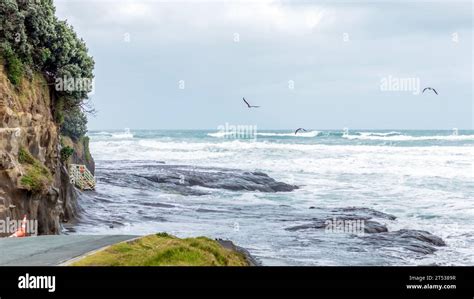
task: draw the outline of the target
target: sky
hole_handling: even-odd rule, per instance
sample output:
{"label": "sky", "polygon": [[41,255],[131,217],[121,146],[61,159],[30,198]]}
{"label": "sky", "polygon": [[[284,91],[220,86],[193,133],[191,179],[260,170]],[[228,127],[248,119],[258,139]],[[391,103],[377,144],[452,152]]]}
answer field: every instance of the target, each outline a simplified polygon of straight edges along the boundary
{"label": "sky", "polygon": [[[223,125],[253,125],[261,129],[291,129],[299,127],[314,129],[474,129],[473,88],[473,44],[472,25],[473,7],[471,1],[359,1],[355,0],[337,1],[211,1],[95,0],[56,0],[57,17],[68,21],[86,42],[95,62],[95,89],[91,99],[98,114],[89,117],[89,130],[124,129],[213,129]],[[247,109],[241,98],[261,108]],[[436,89],[439,96],[430,91],[416,93],[429,86]]]}

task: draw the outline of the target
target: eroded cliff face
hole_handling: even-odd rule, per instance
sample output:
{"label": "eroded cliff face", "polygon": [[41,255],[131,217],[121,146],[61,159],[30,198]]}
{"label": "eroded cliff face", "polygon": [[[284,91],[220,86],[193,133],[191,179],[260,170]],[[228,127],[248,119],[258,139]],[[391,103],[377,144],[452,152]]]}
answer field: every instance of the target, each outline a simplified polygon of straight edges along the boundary
{"label": "eroded cliff face", "polygon": [[[75,218],[77,211],[76,203],[77,197],[75,189],[69,182],[67,171],[60,158],[60,139],[58,127],[54,121],[52,110],[52,100],[49,88],[44,78],[40,75],[36,75],[32,81],[23,80],[19,87],[13,87],[6,76],[3,66],[0,62],[0,220],[13,219],[20,219],[25,215],[31,220],[38,220],[38,234],[56,234],[60,232],[62,222],[66,222]],[[25,153],[29,158],[29,164],[23,161]],[[0,232],[0,237],[6,234]]]}

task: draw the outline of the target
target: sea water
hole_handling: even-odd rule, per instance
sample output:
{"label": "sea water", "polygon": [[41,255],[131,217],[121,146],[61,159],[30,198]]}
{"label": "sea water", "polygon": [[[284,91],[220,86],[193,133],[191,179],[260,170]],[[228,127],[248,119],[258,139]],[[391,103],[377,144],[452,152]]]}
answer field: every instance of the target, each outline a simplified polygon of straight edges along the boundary
{"label": "sea water", "polygon": [[[247,249],[265,265],[474,265],[474,131],[457,131],[349,130],[326,130],[303,132],[296,135],[291,131],[260,130],[251,138],[236,138],[211,130],[131,130],[125,131],[89,131],[91,152],[96,162],[97,191],[83,193],[79,201],[84,213],[71,234],[149,234],[159,232],[167,232],[180,237],[201,236],[228,239]],[[349,234],[329,234],[319,230],[288,231],[288,227],[304,223],[314,216],[314,208],[329,209],[343,207],[364,207],[395,215],[398,219],[391,221],[381,221],[392,231],[406,228],[426,231],[442,238],[448,246],[441,247],[433,254],[413,257],[400,248],[387,246],[382,248],[367,246]],[[198,168],[213,167],[262,172],[279,181],[300,186],[293,192],[269,193],[248,191],[210,190],[207,195],[182,195],[133,183],[136,173],[153,172],[153,165],[184,165]]]}

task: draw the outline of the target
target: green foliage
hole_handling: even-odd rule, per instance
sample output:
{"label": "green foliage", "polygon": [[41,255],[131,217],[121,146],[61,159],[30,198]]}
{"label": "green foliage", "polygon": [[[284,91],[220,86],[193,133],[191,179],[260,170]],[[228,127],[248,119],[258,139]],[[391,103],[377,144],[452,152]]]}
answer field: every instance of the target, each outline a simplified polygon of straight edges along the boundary
{"label": "green foliage", "polygon": [[57,124],[62,125],[64,121],[64,102],[62,99],[58,99],[55,104],[54,111],[54,117]]}
{"label": "green foliage", "polygon": [[21,147],[20,148],[18,152],[18,159],[19,163],[24,164],[33,164],[35,163],[35,159],[25,148]]}
{"label": "green foliage", "polygon": [[75,110],[71,111],[64,116],[64,121],[61,128],[61,134],[67,136],[71,137],[73,140],[77,141],[86,134],[87,130],[87,118],[81,110],[76,108]]}
{"label": "green foliage", "polygon": [[51,175],[44,167],[31,166],[27,168],[26,174],[21,177],[20,181],[23,186],[30,191],[37,193],[45,192],[52,182]]}
{"label": "green foliage", "polygon": [[89,137],[85,136],[84,135],[81,139],[81,141],[83,144],[83,146],[85,158],[87,162],[91,162],[93,160],[90,151],[89,144],[90,140]]}
{"label": "green foliage", "polygon": [[24,166],[25,174],[20,178],[20,182],[23,187],[32,192],[37,193],[45,192],[52,183],[52,176],[50,171],[40,161],[36,159],[24,148],[20,148],[18,154],[18,161]]}
{"label": "green foliage", "polygon": [[26,33],[25,20],[25,16],[26,12],[18,4],[25,1],[7,0],[2,0],[0,3],[0,42],[8,44],[22,61],[29,63],[31,62],[31,50],[32,46],[28,41],[28,37]]}
{"label": "green foliage", "polygon": [[61,160],[62,161],[64,162],[68,160],[70,156],[74,153],[74,149],[68,146],[66,146],[62,148],[60,152]]}
{"label": "green foliage", "polygon": [[[19,84],[19,80],[24,70],[42,71],[50,83],[55,84],[60,80],[93,80],[94,61],[92,57],[88,55],[88,50],[84,41],[78,37],[71,26],[65,21],[59,21],[55,15],[55,8],[52,0],[37,0],[33,1],[23,0],[0,0],[0,42],[9,52],[4,54],[10,81],[15,85]],[[62,101],[61,107],[56,114],[56,120],[60,123],[68,117],[74,119],[76,125],[81,124],[73,130],[67,129],[65,130],[85,133],[82,124],[85,117],[78,117],[78,113],[88,96],[91,86],[82,86],[82,88],[67,89],[56,89],[56,98]]]}
{"label": "green foliage", "polygon": [[20,84],[23,73],[23,64],[15,53],[10,46],[6,43],[2,43],[1,48],[1,53],[4,58],[7,72],[7,76],[12,84],[17,86]]}

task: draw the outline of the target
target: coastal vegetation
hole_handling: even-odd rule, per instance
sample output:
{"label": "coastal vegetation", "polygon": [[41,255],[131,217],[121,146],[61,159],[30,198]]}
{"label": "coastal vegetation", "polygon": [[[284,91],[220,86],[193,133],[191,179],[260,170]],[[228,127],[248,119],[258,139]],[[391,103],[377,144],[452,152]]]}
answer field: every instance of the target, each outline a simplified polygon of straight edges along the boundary
{"label": "coastal vegetation", "polygon": [[20,148],[18,154],[18,160],[22,165],[24,169],[24,174],[20,180],[21,185],[26,189],[35,193],[45,192],[52,183],[52,177],[51,173],[48,168],[44,166],[41,162],[32,156],[29,151],[24,148]]}
{"label": "coastal vegetation", "polygon": [[25,1],[21,0],[1,0],[0,5],[0,54],[4,63],[8,78],[11,84],[19,88],[23,80],[32,80],[35,73],[41,73],[46,79],[49,86],[57,88],[52,88],[54,102],[52,106],[56,121],[61,127],[61,133],[77,140],[85,135],[87,120],[85,113],[91,110],[88,104],[88,94],[91,90],[92,85],[71,86],[65,88],[64,82],[78,82],[82,79],[86,79],[89,83],[93,78],[94,60],[88,53],[88,50],[84,41],[77,36],[72,26],[68,25],[66,21],[58,20],[55,14],[55,8],[52,0]]}
{"label": "coastal vegetation", "polygon": [[71,264],[73,266],[248,266],[249,264],[244,254],[224,247],[216,241],[205,237],[191,238],[181,239],[164,233],[161,233],[140,238],[132,241],[115,244],[103,250],[85,257]]}
{"label": "coastal vegetation", "polygon": [[74,153],[74,149],[73,148],[69,146],[65,146],[64,148],[63,146],[60,152],[61,160],[62,162],[66,162],[72,155]]}

